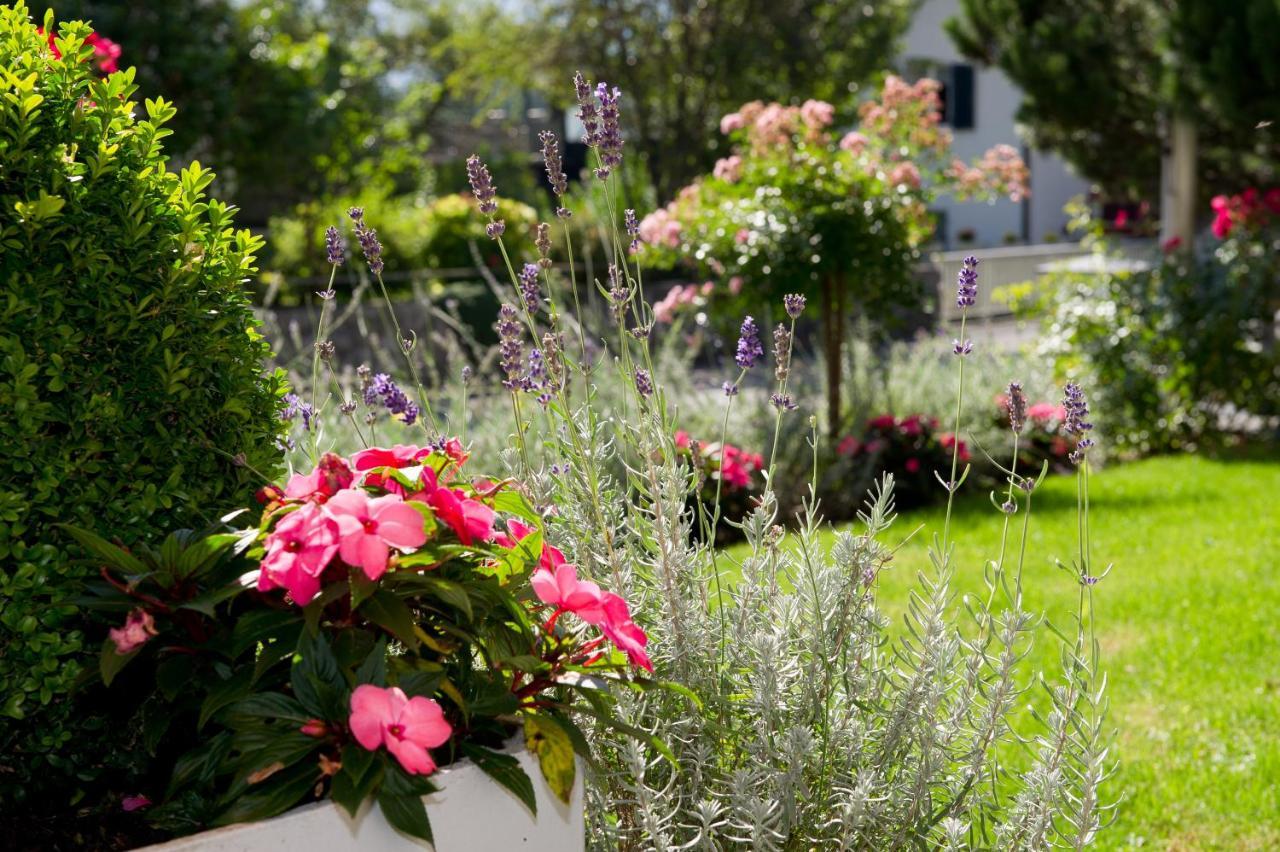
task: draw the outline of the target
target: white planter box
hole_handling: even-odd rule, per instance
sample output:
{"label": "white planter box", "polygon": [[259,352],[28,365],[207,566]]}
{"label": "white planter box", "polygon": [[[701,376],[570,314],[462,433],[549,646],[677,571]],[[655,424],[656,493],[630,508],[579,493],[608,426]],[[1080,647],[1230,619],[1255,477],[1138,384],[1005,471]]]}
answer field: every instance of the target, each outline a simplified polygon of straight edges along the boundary
{"label": "white planter box", "polygon": [[[439,771],[432,779],[442,790],[425,798],[438,852],[512,852],[581,852],[584,848],[583,787],[581,763],[569,805],[562,803],[547,786],[536,758],[526,751],[520,738],[505,749],[516,757],[535,785],[538,814],[536,820],[522,802],[466,759]],[[303,806],[263,822],[238,824],[147,847],[139,852],[270,852],[296,850],[307,852],[360,852],[422,849],[431,847],[394,830],[375,804],[367,801],[354,819],[333,802],[325,801]]]}

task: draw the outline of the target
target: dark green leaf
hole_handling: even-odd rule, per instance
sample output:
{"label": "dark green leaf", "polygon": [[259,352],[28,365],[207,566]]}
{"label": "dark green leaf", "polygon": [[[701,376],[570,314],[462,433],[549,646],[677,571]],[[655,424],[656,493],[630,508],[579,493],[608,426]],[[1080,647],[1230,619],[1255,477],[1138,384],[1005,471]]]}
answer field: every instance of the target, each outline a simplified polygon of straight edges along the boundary
{"label": "dark green leaf", "polygon": [[320,772],[314,764],[307,762],[279,772],[236,799],[214,819],[214,825],[221,825],[262,820],[277,815],[304,800],[317,780]]}
{"label": "dark green leaf", "polygon": [[291,681],[294,693],[301,704],[314,715],[327,720],[345,719],[349,711],[347,699],[348,686],[326,641],[323,636],[304,633],[298,647],[298,660],[293,666]]}
{"label": "dark green leaf", "polygon": [[203,728],[210,718],[221,709],[246,696],[251,686],[253,670],[247,667],[239,670],[230,678],[216,682],[210,689],[202,703],[198,723],[198,728]]}
{"label": "dark green leaf", "polygon": [[411,648],[416,649],[420,643],[414,631],[415,621],[413,614],[404,601],[389,591],[380,590],[364,602],[359,612],[376,624],[387,630]]}
{"label": "dark green leaf", "polygon": [[412,837],[416,837],[434,845],[434,840],[425,805],[421,797],[397,795],[388,792],[385,787],[378,797],[378,803],[386,819],[395,829]]}
{"label": "dark green leaf", "polygon": [[312,717],[296,699],[280,693],[265,692],[252,695],[237,702],[230,708],[229,716],[233,718],[241,717],[290,720],[304,723]]}
{"label": "dark green leaf", "polygon": [[379,640],[356,672],[355,676],[357,684],[371,684],[381,687],[386,685],[387,666],[386,661],[387,643],[385,638]]}
{"label": "dark green leaf", "polygon": [[464,741],[461,746],[461,751],[489,776],[516,795],[529,809],[533,816],[537,815],[536,795],[532,782],[515,757]]}
{"label": "dark green leaf", "polygon": [[140,650],[134,650],[128,654],[122,655],[117,653],[114,641],[109,639],[104,642],[100,656],[99,669],[104,684],[109,686],[119,672],[133,659],[137,656]]}
{"label": "dark green leaf", "polygon": [[148,569],[135,557],[92,532],[69,524],[55,524],[60,528],[66,531],[80,544],[100,559],[123,573],[131,575],[140,575],[146,573]]}

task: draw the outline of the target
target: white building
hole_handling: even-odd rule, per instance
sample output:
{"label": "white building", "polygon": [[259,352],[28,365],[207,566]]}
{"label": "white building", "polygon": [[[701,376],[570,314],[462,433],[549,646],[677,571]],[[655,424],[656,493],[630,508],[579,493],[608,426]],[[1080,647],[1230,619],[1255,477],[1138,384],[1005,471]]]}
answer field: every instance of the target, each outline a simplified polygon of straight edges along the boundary
{"label": "white building", "polygon": [[999,69],[975,67],[959,53],[942,26],[945,20],[960,15],[959,0],[926,0],[921,5],[906,36],[898,65],[906,75],[935,77],[944,83],[945,119],[954,134],[953,152],[969,162],[997,143],[1012,144],[1020,150],[1030,169],[1031,197],[1019,203],[1001,200],[992,204],[941,199],[936,206],[944,248],[989,247],[1012,241],[1041,244],[1049,234],[1063,237],[1066,218],[1061,209],[1068,200],[1087,191],[1088,183],[1074,174],[1058,155],[1030,150],[1020,141],[1015,128],[1015,115],[1022,99],[1019,89]]}

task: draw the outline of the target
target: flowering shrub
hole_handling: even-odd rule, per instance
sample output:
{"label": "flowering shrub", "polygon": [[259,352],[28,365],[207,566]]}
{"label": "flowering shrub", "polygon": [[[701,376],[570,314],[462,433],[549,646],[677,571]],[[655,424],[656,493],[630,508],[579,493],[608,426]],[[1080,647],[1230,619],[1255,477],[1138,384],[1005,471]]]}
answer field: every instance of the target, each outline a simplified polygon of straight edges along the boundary
{"label": "flowering shrub", "polygon": [[931,498],[937,491],[936,475],[949,463],[954,450],[962,463],[968,463],[972,457],[964,439],[957,442],[953,432],[939,432],[937,418],[914,414],[899,418],[889,413],[868,419],[860,436],[846,435],[836,445],[836,455],[861,467],[892,473],[895,481],[895,495],[905,503],[918,503]]}
{"label": "flowering shrub", "polygon": [[[1044,401],[1027,404],[1024,398],[1020,419],[1021,425],[1018,452],[1018,466],[1024,470],[1039,470],[1046,462],[1052,471],[1065,472],[1070,470],[1069,460],[1070,444],[1062,432],[1066,417],[1066,409],[1060,404]],[[1004,425],[1009,422],[1010,414],[1011,394],[1007,391],[996,396],[993,423]]]}
{"label": "flowering shrub", "polygon": [[702,274],[739,284],[719,291],[720,301],[741,309],[747,300],[779,299],[789,291],[821,297],[827,332],[824,344],[830,377],[828,415],[833,432],[839,427],[839,367],[845,316],[855,309],[878,330],[926,307],[928,296],[913,275],[919,248],[934,232],[929,205],[937,195],[949,193],[964,198],[1023,197],[1026,193],[1027,169],[1011,146],[997,146],[971,165],[950,156],[951,133],[940,125],[938,82],[925,78],[912,85],[890,74],[878,98],[861,105],[858,130],[835,134],[832,105],[811,100],[798,107],[752,101],[722,119],[721,130],[733,141],[733,152],[708,175],[681,190],[666,207],[648,215],[638,225],[645,260],[663,265],[693,264]]}
{"label": "flowering shrub", "polygon": [[[41,832],[53,824],[97,846],[115,831],[116,811],[102,800],[106,790],[145,764],[139,730],[128,722],[137,705],[128,691],[109,695],[84,684],[95,661],[89,649],[109,626],[82,603],[83,585],[96,577],[97,567],[55,524],[68,521],[130,543],[156,542],[167,529],[205,523],[212,508],[249,502],[255,486],[245,465],[268,471],[280,464],[278,410],[281,379],[262,370],[270,351],[257,329],[243,281],[253,270],[260,239],[235,227],[235,209],[205,194],[214,175],[197,162],[173,171],[163,145],[176,109],[161,99],[136,102],[132,69],[110,73],[119,51],[83,23],[56,24],[50,14],[40,31],[22,3],[0,5],[0,63],[5,68],[0,101],[0,242],[0,277],[5,295],[0,314],[0,403],[7,413],[0,428],[0,708],[0,749],[7,757],[0,775],[0,847],[10,820],[20,821],[21,845],[55,847]],[[70,819],[58,806],[73,798],[82,819]],[[130,636],[146,634],[144,621],[130,627]]]}
{"label": "flowering shrub", "polygon": [[[680,430],[675,433],[674,446],[676,454],[687,461],[694,471],[697,482],[693,497],[707,507],[720,506],[720,520],[739,521],[750,511],[752,498],[758,494],[759,473],[765,468],[762,454],[747,452],[730,443],[709,443],[693,439],[687,432]],[[722,543],[734,537],[728,524],[717,524],[715,531],[716,541]]]}
{"label": "flowering shrub", "polygon": [[[142,666],[152,686],[147,704],[163,715],[150,736],[182,740],[183,720],[201,733],[188,752],[175,757],[169,786],[131,792],[153,802],[146,814],[156,826],[179,830],[267,817],[304,801],[328,795],[353,814],[364,798],[374,796],[397,829],[430,840],[430,828],[421,799],[437,766],[465,755],[536,810],[532,786],[512,757],[495,751],[521,725],[552,789],[566,801],[573,786],[575,745],[583,738],[568,710],[574,694],[590,687],[595,710],[605,712],[609,695],[580,676],[623,673],[631,665],[651,671],[644,635],[623,598],[581,578],[559,549],[544,540],[541,519],[513,481],[466,477],[462,445],[451,439],[432,446],[372,447],[346,458],[324,453],[314,470],[262,490],[263,512],[258,526],[204,538],[180,537],[138,557],[77,528],[71,532],[110,566],[98,591],[101,605],[128,614],[104,644],[101,669],[106,683],[129,677],[136,686]],[[233,548],[240,558],[220,559]]]}
{"label": "flowering shrub", "polygon": [[1040,353],[1054,360],[1060,373],[1078,372],[1094,376],[1099,403],[1107,409],[1110,444],[1129,454],[1193,447],[1206,440],[1216,441],[1259,425],[1274,428],[1280,408],[1280,347],[1276,346],[1274,316],[1280,305],[1280,257],[1274,249],[1280,234],[1280,218],[1267,205],[1280,203],[1280,193],[1247,191],[1237,196],[1214,198],[1214,233],[1221,237],[1210,246],[1170,246],[1149,270],[1096,274],[1059,273],[1047,276],[1038,298],[1019,306],[1024,313],[1044,315],[1045,332],[1039,343]]}

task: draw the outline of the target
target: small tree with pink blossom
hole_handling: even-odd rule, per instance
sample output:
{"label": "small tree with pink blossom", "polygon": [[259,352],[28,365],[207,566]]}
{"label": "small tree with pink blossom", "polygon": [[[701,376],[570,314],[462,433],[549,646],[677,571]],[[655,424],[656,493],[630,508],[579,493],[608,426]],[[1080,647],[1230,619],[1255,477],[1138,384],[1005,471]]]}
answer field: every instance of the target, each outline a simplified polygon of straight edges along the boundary
{"label": "small tree with pink blossom", "polygon": [[694,267],[700,274],[746,283],[735,288],[718,288],[721,298],[738,309],[747,301],[775,300],[796,291],[820,299],[824,324],[823,345],[828,373],[828,427],[834,435],[840,428],[841,367],[846,321],[856,313],[878,331],[890,331],[902,318],[925,308],[929,298],[913,271],[921,248],[935,232],[930,205],[942,193],[965,199],[1024,198],[1028,170],[1012,146],[998,145],[970,164],[951,155],[951,132],[941,124],[938,82],[926,78],[912,84],[890,74],[877,99],[866,101],[859,110],[857,129],[841,135],[834,131],[835,111],[831,104],[810,99],[798,107],[754,101],[723,117],[720,128],[733,142],[732,154],[717,163],[712,173],[685,187],[669,205],[646,216],[639,227],[647,261],[661,265]]}

